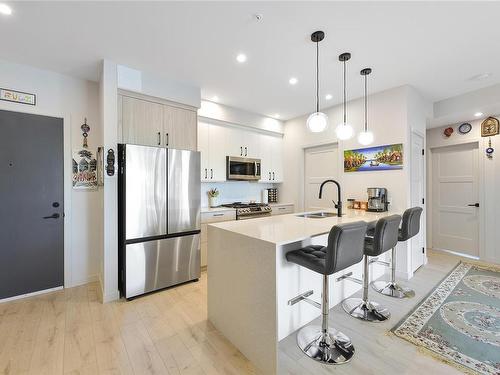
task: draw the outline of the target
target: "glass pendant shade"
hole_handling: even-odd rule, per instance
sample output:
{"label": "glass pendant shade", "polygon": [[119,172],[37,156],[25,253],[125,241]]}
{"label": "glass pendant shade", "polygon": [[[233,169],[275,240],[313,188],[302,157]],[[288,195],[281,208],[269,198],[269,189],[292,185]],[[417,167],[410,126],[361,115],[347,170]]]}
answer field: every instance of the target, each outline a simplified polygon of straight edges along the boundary
{"label": "glass pendant shade", "polygon": [[335,130],[337,138],[340,140],[347,140],[353,137],[354,131],[351,125],[342,123],[337,126]]}
{"label": "glass pendant shade", "polygon": [[315,112],[310,115],[307,120],[307,127],[311,132],[316,133],[325,131],[328,127],[328,117],[325,113],[319,112]]}
{"label": "glass pendant shade", "polygon": [[357,138],[359,143],[362,145],[368,145],[374,142],[374,136],[372,132],[370,131],[363,131],[359,133]]}

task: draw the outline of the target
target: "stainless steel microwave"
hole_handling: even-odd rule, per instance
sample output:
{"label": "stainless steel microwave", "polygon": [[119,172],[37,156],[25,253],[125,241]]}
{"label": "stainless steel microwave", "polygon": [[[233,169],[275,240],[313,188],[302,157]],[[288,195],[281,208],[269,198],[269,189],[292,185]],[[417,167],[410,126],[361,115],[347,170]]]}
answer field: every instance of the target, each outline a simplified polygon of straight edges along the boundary
{"label": "stainless steel microwave", "polygon": [[226,156],[227,172],[227,180],[239,180],[256,181],[260,180],[261,176],[261,159],[238,157]]}

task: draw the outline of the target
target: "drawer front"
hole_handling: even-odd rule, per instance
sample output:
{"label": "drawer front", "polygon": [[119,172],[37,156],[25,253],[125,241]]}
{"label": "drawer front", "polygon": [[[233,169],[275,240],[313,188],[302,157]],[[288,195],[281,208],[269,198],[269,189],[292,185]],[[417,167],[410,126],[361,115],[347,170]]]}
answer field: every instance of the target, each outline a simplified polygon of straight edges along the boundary
{"label": "drawer front", "polygon": [[272,207],[272,215],[276,215],[289,214],[294,212],[294,206],[292,205],[285,205],[283,206],[276,206]]}
{"label": "drawer front", "polygon": [[236,220],[236,211],[222,211],[218,212],[208,212],[202,213],[201,218],[202,223],[209,223],[220,222],[225,221]]}

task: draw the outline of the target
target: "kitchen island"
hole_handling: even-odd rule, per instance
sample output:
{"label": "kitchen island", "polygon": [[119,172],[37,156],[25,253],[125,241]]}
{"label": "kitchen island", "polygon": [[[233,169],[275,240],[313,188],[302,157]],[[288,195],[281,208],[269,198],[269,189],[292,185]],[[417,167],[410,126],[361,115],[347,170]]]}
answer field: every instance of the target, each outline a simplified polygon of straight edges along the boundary
{"label": "kitchen island", "polygon": [[[321,310],[303,302],[290,306],[289,300],[309,290],[315,292],[309,297],[321,302],[322,276],[307,269],[286,261],[285,254],[289,251],[304,247],[311,244],[326,245],[330,229],[336,224],[362,220],[368,223],[393,213],[373,213],[356,210],[347,210],[342,217],[333,216],[318,218],[304,217],[299,214],[292,214],[239,221],[232,221],[208,225],[208,320],[265,374],[273,374],[278,372],[278,342],[286,337],[321,314]],[[362,262],[330,276],[330,303],[331,307],[358,291],[362,286],[347,280],[335,282],[336,277],[352,272],[354,277],[362,278]],[[373,263],[371,273],[372,279],[382,276],[385,271],[384,267]],[[354,320],[352,324],[360,324]]]}

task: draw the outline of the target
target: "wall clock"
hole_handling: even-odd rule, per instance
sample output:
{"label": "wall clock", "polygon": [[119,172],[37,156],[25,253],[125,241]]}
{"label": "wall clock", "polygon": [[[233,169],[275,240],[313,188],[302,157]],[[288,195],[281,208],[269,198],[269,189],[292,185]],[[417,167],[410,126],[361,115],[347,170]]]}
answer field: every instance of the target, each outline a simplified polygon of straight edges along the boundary
{"label": "wall clock", "polygon": [[459,133],[464,134],[466,134],[470,132],[472,128],[471,124],[469,123],[462,123],[459,127],[458,129]]}
{"label": "wall clock", "polygon": [[483,121],[481,125],[481,135],[482,137],[486,137],[493,136],[499,134],[499,120],[493,117],[489,117]]}

